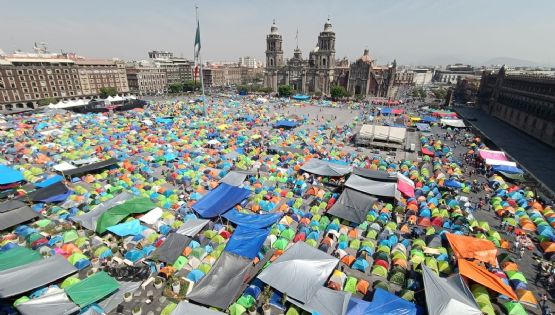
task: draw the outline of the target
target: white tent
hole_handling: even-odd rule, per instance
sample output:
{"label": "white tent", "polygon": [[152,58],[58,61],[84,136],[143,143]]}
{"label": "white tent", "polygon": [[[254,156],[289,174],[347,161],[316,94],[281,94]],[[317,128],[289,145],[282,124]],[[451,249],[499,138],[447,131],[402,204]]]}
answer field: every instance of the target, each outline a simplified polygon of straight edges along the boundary
{"label": "white tent", "polygon": [[518,165],[515,162],[499,160],[491,159],[488,158],[484,160],[487,165],[503,165],[515,167]]}
{"label": "white tent", "polygon": [[450,127],[461,128],[465,128],[466,126],[464,123],[464,121],[459,119],[441,119],[441,121],[440,122],[446,126]]}
{"label": "white tent", "polygon": [[404,143],[406,136],[406,128],[402,127],[397,127],[383,126],[366,124],[362,126],[358,136],[362,139],[374,140],[394,142],[399,143]]}

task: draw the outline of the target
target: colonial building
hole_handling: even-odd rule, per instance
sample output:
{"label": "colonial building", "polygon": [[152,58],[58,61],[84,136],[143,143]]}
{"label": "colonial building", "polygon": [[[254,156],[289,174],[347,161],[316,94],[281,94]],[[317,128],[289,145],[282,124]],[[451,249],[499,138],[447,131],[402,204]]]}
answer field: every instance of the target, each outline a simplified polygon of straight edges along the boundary
{"label": "colonial building", "polygon": [[507,74],[503,66],[497,73],[483,71],[478,94],[478,99],[482,108],[489,113],[525,132],[550,146],[555,147],[555,77],[547,76]]}
{"label": "colonial building", "polygon": [[443,70],[436,70],[433,77],[433,81],[439,83],[456,84],[459,77],[463,76],[467,77],[473,75],[480,77],[481,71],[474,68],[470,65],[455,64],[453,65],[449,65]]}
{"label": "colonial building", "polygon": [[112,87],[116,89],[119,94],[127,94],[129,90],[124,62],[118,60],[90,59],[67,56],[73,59],[78,69],[78,74],[81,86],[82,95],[87,97],[94,98],[99,96],[101,88],[108,87]]}
{"label": "colonial building", "polygon": [[166,71],[160,67],[136,64],[126,68],[129,87],[131,93],[142,95],[152,95],[165,93],[168,87],[167,82]]}
{"label": "colonial building", "polygon": [[349,69],[347,90],[354,95],[385,97],[391,96],[395,80],[396,68],[396,64],[395,60],[391,65],[379,67],[375,65],[375,60],[370,55],[368,49],[365,49],[363,55],[355,62],[351,64]]}
{"label": "colonial building", "polygon": [[174,53],[166,51],[150,51],[148,53],[149,57],[154,65],[161,68],[165,71],[168,86],[175,83],[183,83],[187,81],[193,80],[193,62],[184,58],[180,58],[174,57]]}
{"label": "colonial building", "polygon": [[333,32],[332,25],[328,19],[324,26],[324,30],[319,34],[317,46],[309,53],[308,59],[303,59],[301,51],[298,47],[294,50],[293,58],[289,59],[286,64],[283,59],[282,38],[275,23],[272,24],[270,33],[266,38],[266,57],[265,86],[277,91],[279,85],[292,85],[294,89],[301,93],[321,93],[326,95],[330,94],[331,86],[338,84],[338,79],[337,75],[343,73],[343,71],[336,72],[335,45],[335,32]]}

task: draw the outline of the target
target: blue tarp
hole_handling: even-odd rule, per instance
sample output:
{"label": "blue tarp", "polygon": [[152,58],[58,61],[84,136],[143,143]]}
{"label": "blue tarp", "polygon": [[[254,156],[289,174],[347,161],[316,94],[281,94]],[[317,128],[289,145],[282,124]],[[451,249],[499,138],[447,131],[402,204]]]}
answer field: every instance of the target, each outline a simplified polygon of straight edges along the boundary
{"label": "blue tarp", "polygon": [[430,131],[430,126],[428,124],[420,123],[416,123],[416,128],[417,126],[418,130],[423,131]]}
{"label": "blue tarp", "polygon": [[211,191],[203,197],[196,203],[191,208],[204,218],[210,218],[218,216],[226,212],[239,203],[250,196],[250,190],[240,188],[223,183],[215,189]]}
{"label": "blue tarp", "polygon": [[63,180],[63,176],[59,175],[55,175],[53,176],[48,178],[34,185],[39,188],[44,188],[61,181]]}
{"label": "blue tarp", "polygon": [[141,225],[139,220],[135,219],[135,220],[130,221],[112,226],[107,228],[107,230],[119,236],[128,236],[132,235],[134,236],[140,234],[146,229],[145,227]]}
{"label": "blue tarp", "polygon": [[292,98],[296,100],[309,100],[311,97],[307,95],[295,94],[297,95],[293,95]]}
{"label": "blue tarp", "polygon": [[498,172],[503,172],[511,174],[523,174],[523,171],[517,167],[505,165],[494,165],[492,168],[493,171]]}
{"label": "blue tarp", "polygon": [[269,229],[260,229],[239,225],[235,230],[227,244],[225,248],[226,251],[237,254],[237,255],[251,259],[255,258],[269,233]]}
{"label": "blue tarp", "polygon": [[380,288],[377,288],[374,294],[373,300],[365,311],[363,315],[400,315],[398,314],[407,315],[418,315],[423,314],[422,309],[416,305],[393,294]]}
{"label": "blue tarp", "polygon": [[4,165],[0,165],[0,185],[5,185],[17,182],[24,180],[23,174],[21,172],[11,168]]}
{"label": "blue tarp", "polygon": [[282,217],[283,213],[277,213],[254,215],[241,213],[233,208],[232,210],[224,214],[223,217],[240,226],[247,226],[253,228],[264,228],[272,225],[278,221]]}
{"label": "blue tarp", "polygon": [[390,115],[392,113],[392,109],[390,108],[382,108],[380,111],[382,115]]}
{"label": "blue tarp", "polygon": [[365,310],[369,307],[370,303],[370,302],[366,301],[353,297],[349,300],[348,308],[346,314],[347,315],[360,315],[365,314]]}
{"label": "blue tarp", "polygon": [[57,202],[64,201],[73,193],[71,192],[73,191],[69,190],[67,192],[49,197],[44,199],[39,200],[40,202],[47,203]]}
{"label": "blue tarp", "polygon": [[158,123],[168,124],[172,124],[173,123],[173,119],[168,117],[164,117],[166,118],[157,118],[154,120]]}
{"label": "blue tarp", "polygon": [[426,116],[422,118],[422,120],[423,122],[432,123],[438,122],[438,119],[434,117],[430,116]]}
{"label": "blue tarp", "polygon": [[274,127],[279,128],[292,128],[297,126],[297,124],[295,121],[285,120],[280,120],[275,123]]}
{"label": "blue tarp", "polygon": [[462,184],[459,182],[458,181],[449,179],[450,180],[445,180],[444,184],[446,187],[455,188],[462,188]]}

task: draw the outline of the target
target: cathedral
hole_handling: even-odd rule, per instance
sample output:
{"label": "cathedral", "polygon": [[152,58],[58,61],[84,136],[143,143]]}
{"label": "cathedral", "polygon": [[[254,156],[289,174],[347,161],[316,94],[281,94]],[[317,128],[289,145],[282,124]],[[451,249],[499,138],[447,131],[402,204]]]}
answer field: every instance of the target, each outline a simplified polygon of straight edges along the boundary
{"label": "cathedral", "polygon": [[335,35],[329,18],[324,25],[324,30],[319,34],[317,45],[309,54],[308,60],[303,59],[301,51],[297,46],[294,51],[292,58],[284,61],[282,46],[282,38],[274,21],[266,38],[266,67],[264,77],[266,87],[270,87],[276,93],[279,85],[291,85],[298,93],[330,95],[331,87],[335,85],[343,86],[354,95],[390,97],[394,81],[396,68],[395,62],[391,65],[380,67],[376,66],[373,59],[369,55],[368,50],[365,50],[364,55],[351,65],[346,59],[336,60],[335,53]]}

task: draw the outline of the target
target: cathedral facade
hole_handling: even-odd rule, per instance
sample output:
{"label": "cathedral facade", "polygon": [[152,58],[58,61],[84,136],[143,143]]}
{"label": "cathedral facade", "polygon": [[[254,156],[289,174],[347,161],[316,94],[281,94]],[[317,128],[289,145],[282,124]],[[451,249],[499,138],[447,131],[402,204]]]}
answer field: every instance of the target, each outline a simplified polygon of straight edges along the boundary
{"label": "cathedral facade", "polygon": [[318,37],[318,44],[309,54],[308,59],[303,58],[301,50],[296,46],[291,59],[284,60],[282,45],[283,40],[274,21],[266,38],[266,65],[264,77],[265,86],[277,93],[279,85],[291,85],[298,93],[330,95],[331,87],[335,85],[345,86],[353,95],[388,97],[391,92],[395,75],[395,64],[384,67],[377,67],[369,56],[367,51],[358,61],[350,65],[346,59],[336,60],[335,42],[336,37],[329,19],[328,19]]}

